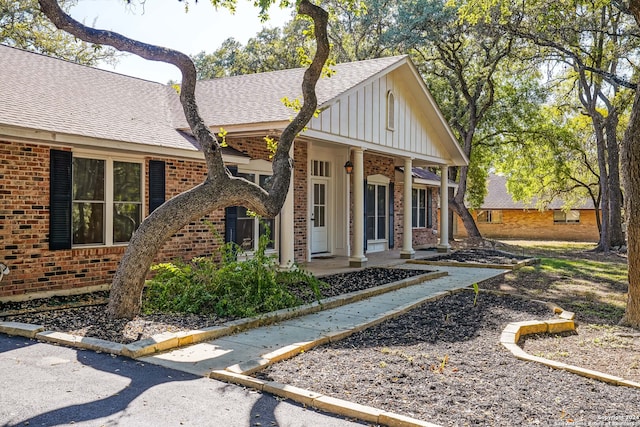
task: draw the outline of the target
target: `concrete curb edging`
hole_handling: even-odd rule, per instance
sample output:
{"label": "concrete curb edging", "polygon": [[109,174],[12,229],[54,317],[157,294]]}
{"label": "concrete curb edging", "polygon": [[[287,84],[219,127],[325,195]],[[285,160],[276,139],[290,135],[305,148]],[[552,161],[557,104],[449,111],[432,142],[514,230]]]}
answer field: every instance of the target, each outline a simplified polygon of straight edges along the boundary
{"label": "concrete curb edging", "polygon": [[209,378],[240,385],[279,396],[309,406],[334,414],[392,427],[439,427],[438,425],[370,407],[335,398],[281,383],[257,379],[246,375],[225,370],[217,370],[210,373]]}
{"label": "concrete curb edging", "polygon": [[640,388],[640,383],[628,380],[612,375],[536,356],[531,355],[525,351],[517,344],[520,338],[526,335],[544,333],[556,334],[562,332],[575,331],[574,313],[563,310],[557,307],[553,310],[560,317],[544,321],[530,321],[514,322],[507,325],[503,331],[500,338],[500,343],[518,359],[542,364],[548,367],[555,369],[563,370],[589,378],[605,382],[610,384],[635,388]]}
{"label": "concrete curb edging", "polygon": [[313,341],[297,343],[282,348],[263,355],[260,358],[227,367],[223,370],[216,370],[209,373],[209,378],[236,384],[277,395],[324,411],[343,416],[350,417],[391,427],[438,427],[438,425],[340,399],[277,382],[268,382],[249,376],[275,363],[287,359],[320,345],[337,341],[382,322],[401,315],[423,304],[440,299],[446,296],[468,291],[467,286],[451,290],[439,292],[433,295],[426,297],[384,313],[380,317],[348,330],[333,332]]}
{"label": "concrete curb edging", "polygon": [[83,348],[128,357],[133,359],[205,341],[211,340],[238,333],[250,329],[338,307],[371,297],[448,275],[445,271],[432,271],[395,282],[338,296],[328,298],[324,300],[288,309],[284,309],[254,317],[234,320],[221,325],[189,331],[183,331],[175,333],[167,332],[155,335],[149,338],[128,344],[123,344],[87,337],[52,331],[45,331],[44,326],[15,322],[0,322],[0,333],[21,336],[73,347]]}
{"label": "concrete curb edging", "polygon": [[344,339],[355,333],[359,332],[383,322],[394,318],[404,314],[411,310],[428,302],[435,301],[444,297],[468,290],[466,287],[456,289],[447,291],[442,291],[383,313],[378,317],[348,329],[330,332],[315,340],[311,341],[296,343],[289,345],[262,355],[260,358],[247,361],[227,367],[225,370],[236,374],[246,375],[250,375],[263,369],[270,365],[293,357],[299,354],[318,346]]}

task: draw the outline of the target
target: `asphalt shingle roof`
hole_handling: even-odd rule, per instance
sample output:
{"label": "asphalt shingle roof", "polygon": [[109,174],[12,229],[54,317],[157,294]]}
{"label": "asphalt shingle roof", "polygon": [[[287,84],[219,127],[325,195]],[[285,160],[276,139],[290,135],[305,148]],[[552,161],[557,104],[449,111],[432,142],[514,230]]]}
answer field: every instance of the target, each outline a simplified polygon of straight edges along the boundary
{"label": "asphalt shingle roof", "polygon": [[[201,114],[206,123],[212,126],[288,121],[295,113],[281,102],[282,98],[287,96],[291,101],[301,96],[301,86],[305,68],[293,69],[199,81],[197,85],[196,96]],[[405,55],[340,64],[330,67],[336,72],[330,77],[323,77],[318,81],[316,89],[319,108],[345,92],[397,63],[407,59]],[[172,109],[175,113],[174,122],[181,127],[188,127],[178,105],[179,100],[174,99]]]}
{"label": "asphalt shingle roof", "polygon": [[[490,174],[487,180],[487,194],[481,209],[536,209],[536,200],[533,200],[530,204],[526,204],[520,201],[514,201],[508,191],[506,186],[507,180],[505,176]],[[561,209],[564,205],[564,201],[556,198],[547,207],[547,209]],[[593,209],[593,205],[589,200],[585,200],[583,204],[575,207],[577,209]]]}
{"label": "asphalt shingle roof", "polygon": [[[175,129],[188,129],[177,94],[170,86],[81,65],[0,45],[0,90],[3,100],[0,110],[0,125],[6,125],[74,135],[195,151],[194,140]],[[280,101],[285,96],[294,99],[300,95],[304,68],[217,79],[198,82],[196,92],[201,114],[208,125],[237,125],[287,121],[294,113]],[[326,103],[353,87],[400,61],[407,60],[405,55],[336,65],[332,67],[336,72],[332,77],[320,79],[317,86],[319,105]]]}
{"label": "asphalt shingle roof", "polygon": [[2,107],[0,111],[0,124],[119,141],[192,150],[196,149],[189,140],[172,126],[168,100],[173,96],[169,86],[134,78],[0,45],[0,92],[2,96]]}

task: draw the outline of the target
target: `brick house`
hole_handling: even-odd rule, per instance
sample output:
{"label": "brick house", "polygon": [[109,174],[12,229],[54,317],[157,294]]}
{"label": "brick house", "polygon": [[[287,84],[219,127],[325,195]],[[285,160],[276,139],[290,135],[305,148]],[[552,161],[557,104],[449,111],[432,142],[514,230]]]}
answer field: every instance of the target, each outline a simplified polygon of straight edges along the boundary
{"label": "brick house", "polygon": [[[0,280],[0,300],[22,299],[55,293],[73,293],[107,288],[131,235],[143,218],[169,198],[198,184],[206,176],[206,165],[184,119],[176,92],[172,87],[43,56],[0,45],[0,90],[3,95],[0,122],[0,259],[11,271]],[[447,249],[446,221],[437,221],[436,205],[447,206],[435,182],[420,182],[396,169],[438,168],[446,175],[447,167],[468,163],[409,57],[401,56],[337,65],[333,76],[318,82],[319,114],[293,144],[294,175],[285,206],[278,217],[266,220],[273,232],[271,250],[283,264],[311,262],[318,255],[344,256],[355,266],[366,266],[366,253],[397,248],[403,257],[413,257],[413,244],[434,244],[440,235],[442,248]],[[278,137],[293,114],[280,100],[297,98],[304,70],[296,69],[198,82],[196,94],[204,120],[217,132],[222,127],[228,132],[223,157],[232,172],[263,185],[269,178],[271,166],[264,136]],[[169,240],[158,255],[158,260],[185,259],[210,254],[221,238],[239,243],[250,254],[264,228],[240,206],[209,213],[204,220],[189,224]],[[347,175],[344,164],[352,164],[353,172]]]}
{"label": "brick house", "polygon": [[[568,211],[562,209],[564,204],[562,200],[554,199],[545,210],[539,210],[532,205],[526,205],[522,202],[513,201],[506,187],[506,177],[492,174],[488,179],[487,195],[481,208],[471,212],[483,237],[489,238],[570,241],[599,242],[599,232],[596,220],[596,211],[589,199]],[[460,218],[455,214],[456,220],[455,224],[454,237],[463,238],[467,236],[464,226]]]}

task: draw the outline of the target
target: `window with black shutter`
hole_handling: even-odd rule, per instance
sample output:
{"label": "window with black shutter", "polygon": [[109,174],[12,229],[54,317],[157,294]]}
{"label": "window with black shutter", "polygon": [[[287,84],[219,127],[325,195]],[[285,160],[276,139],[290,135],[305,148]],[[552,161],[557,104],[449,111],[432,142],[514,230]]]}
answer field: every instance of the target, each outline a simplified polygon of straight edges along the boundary
{"label": "window with black shutter", "polygon": [[55,250],[70,249],[72,244],[71,239],[71,219],[72,197],[72,153],[69,151],[55,150],[50,150],[50,217],[49,246],[51,250]]}

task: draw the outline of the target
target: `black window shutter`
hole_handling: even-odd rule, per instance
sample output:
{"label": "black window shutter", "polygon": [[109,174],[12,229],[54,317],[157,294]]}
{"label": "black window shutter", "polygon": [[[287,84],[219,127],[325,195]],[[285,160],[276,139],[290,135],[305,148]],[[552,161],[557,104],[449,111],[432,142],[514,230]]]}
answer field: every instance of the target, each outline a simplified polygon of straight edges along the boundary
{"label": "black window shutter", "polygon": [[50,149],[50,215],[49,238],[49,249],[54,250],[71,249],[72,244],[71,237],[72,184],[72,153],[68,151]]}
{"label": "black window shutter", "polygon": [[388,245],[390,249],[394,248],[394,183],[390,181],[389,186],[389,210],[388,208],[389,214],[389,241]]}
{"label": "black window shutter", "polygon": [[166,183],[165,176],[165,161],[149,160],[149,214],[155,210],[165,202]]}
{"label": "black window shutter", "polygon": [[[226,243],[235,241],[237,224],[238,210],[237,206],[233,206],[225,208],[225,241]],[[229,171],[234,175],[238,174],[237,173],[237,166],[228,166]]]}
{"label": "black window shutter", "polygon": [[428,187],[427,192],[427,225],[426,223],[427,228],[432,228],[433,224],[432,217],[433,203],[432,196],[433,198],[432,189]]}
{"label": "black window shutter", "polygon": [[363,228],[364,240],[363,247],[365,254],[367,250],[367,181],[365,178],[364,183],[363,195],[364,215]]}

